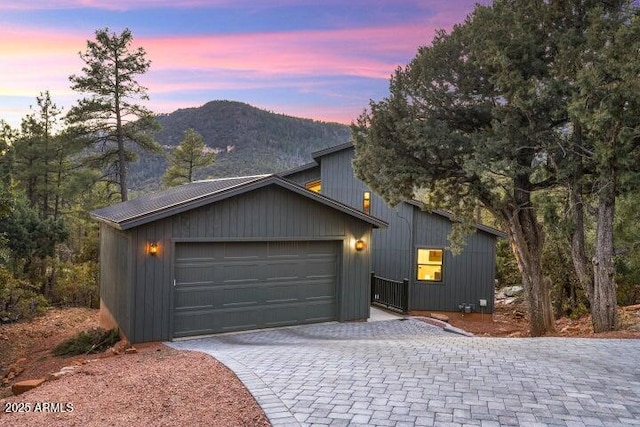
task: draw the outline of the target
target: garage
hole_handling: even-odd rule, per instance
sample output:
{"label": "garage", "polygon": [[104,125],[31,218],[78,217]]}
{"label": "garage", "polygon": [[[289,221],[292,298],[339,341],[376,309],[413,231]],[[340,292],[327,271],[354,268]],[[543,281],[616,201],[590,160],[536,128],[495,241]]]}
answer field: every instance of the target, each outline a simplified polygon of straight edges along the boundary
{"label": "garage", "polygon": [[329,321],[336,320],[336,290],[338,246],[334,241],[307,241],[275,242],[179,243],[175,245],[174,336],[178,337]]}
{"label": "garage", "polygon": [[388,226],[384,221],[274,175],[265,175],[199,181],[168,189],[93,211],[92,216],[100,222],[100,323],[105,328],[117,327],[131,343],[166,340],[210,334],[331,321],[354,321],[368,319],[370,307],[371,230]]}

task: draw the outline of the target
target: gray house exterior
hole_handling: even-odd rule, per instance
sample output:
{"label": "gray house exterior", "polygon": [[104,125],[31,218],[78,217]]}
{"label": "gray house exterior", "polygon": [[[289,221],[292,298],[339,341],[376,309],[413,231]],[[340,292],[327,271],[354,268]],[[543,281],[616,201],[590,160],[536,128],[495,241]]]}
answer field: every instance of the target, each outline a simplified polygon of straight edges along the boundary
{"label": "gray house exterior", "polygon": [[373,231],[372,270],[375,275],[398,281],[409,280],[408,310],[412,312],[438,312],[459,313],[464,306],[473,313],[492,313],[494,301],[495,257],[496,238],[505,236],[500,231],[481,225],[477,225],[477,232],[469,236],[462,254],[455,256],[449,251],[447,238],[452,226],[452,217],[444,211],[426,212],[418,201],[405,201],[391,208],[363,182],[355,178],[352,166],[354,147],[348,143],[313,153],[314,162],[280,174],[284,177],[303,186],[319,188],[322,194],[361,211],[368,210],[370,214],[389,223],[387,228]]}
{"label": "gray house exterior", "polygon": [[[104,326],[118,326],[130,342],[169,340],[180,337],[241,330],[328,321],[364,320],[369,317],[369,276],[371,269],[371,237],[373,229],[386,227],[386,222],[277,176],[270,175],[195,182],[94,211],[91,215],[100,221],[100,261],[101,321]],[[364,249],[355,250],[356,241],[364,242]]]}

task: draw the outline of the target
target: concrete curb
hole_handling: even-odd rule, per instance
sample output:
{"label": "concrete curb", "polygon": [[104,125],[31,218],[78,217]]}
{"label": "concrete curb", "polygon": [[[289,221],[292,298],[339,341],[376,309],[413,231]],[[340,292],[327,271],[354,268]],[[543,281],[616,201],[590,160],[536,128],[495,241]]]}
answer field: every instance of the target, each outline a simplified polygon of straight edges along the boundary
{"label": "concrete curb", "polygon": [[456,334],[468,337],[474,337],[474,334],[470,333],[459,328],[453,326],[446,322],[436,319],[428,317],[418,316],[413,317],[414,318],[422,321],[429,324],[439,327],[447,332]]}

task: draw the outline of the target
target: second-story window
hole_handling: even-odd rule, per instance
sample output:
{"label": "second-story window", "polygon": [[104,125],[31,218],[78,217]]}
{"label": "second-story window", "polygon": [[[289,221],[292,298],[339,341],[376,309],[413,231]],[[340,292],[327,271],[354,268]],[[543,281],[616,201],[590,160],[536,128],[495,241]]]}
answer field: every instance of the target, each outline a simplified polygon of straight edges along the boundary
{"label": "second-story window", "polygon": [[371,194],[368,190],[363,193],[363,212],[367,214],[370,214],[371,200]]}
{"label": "second-story window", "polygon": [[314,180],[306,183],[305,186],[306,189],[319,193],[321,190],[321,180],[317,179],[319,180]]}

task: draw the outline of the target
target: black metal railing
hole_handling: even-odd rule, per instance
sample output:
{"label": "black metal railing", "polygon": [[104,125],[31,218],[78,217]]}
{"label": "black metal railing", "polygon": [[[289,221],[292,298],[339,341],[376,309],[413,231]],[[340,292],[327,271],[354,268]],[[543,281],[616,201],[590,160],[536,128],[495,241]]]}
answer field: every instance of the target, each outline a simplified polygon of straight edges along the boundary
{"label": "black metal railing", "polygon": [[408,311],[408,280],[396,281],[376,276],[372,271],[371,276],[371,303],[398,310],[404,313]]}

